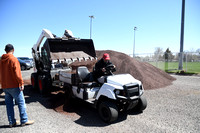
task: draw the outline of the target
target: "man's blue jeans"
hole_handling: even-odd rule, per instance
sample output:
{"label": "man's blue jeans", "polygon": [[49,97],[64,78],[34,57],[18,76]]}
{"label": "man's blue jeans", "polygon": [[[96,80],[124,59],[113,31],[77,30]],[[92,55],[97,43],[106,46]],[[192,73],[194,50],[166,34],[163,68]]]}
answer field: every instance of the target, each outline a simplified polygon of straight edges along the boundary
{"label": "man's blue jeans", "polygon": [[3,89],[5,93],[5,100],[7,112],[8,120],[10,125],[13,124],[17,123],[16,122],[14,110],[14,100],[15,100],[18,106],[19,110],[21,124],[22,124],[28,121],[27,113],[26,112],[26,108],[24,96],[23,91],[20,90],[20,88],[9,88],[7,89]]}

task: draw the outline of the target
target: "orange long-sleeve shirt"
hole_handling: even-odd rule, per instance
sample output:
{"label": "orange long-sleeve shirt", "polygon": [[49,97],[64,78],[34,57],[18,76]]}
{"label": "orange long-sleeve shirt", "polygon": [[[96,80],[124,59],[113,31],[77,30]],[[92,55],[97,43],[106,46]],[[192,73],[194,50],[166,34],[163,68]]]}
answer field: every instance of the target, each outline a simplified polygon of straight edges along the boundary
{"label": "orange long-sleeve shirt", "polygon": [[18,60],[13,54],[7,53],[9,54],[3,54],[0,61],[0,81],[2,89],[11,88],[15,88],[20,87],[25,84],[24,83],[22,78],[20,65]]}

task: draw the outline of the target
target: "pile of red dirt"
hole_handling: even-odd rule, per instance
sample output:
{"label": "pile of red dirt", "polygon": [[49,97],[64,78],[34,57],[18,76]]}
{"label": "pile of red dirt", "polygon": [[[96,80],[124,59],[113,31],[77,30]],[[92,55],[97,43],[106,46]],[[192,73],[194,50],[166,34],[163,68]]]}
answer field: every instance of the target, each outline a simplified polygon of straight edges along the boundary
{"label": "pile of red dirt", "polygon": [[[150,64],[145,62],[141,62],[123,53],[118,52],[109,50],[104,50],[102,51],[96,51],[96,52],[98,59],[101,59],[103,54],[106,53],[107,53],[110,55],[111,61],[116,67],[116,71],[117,70],[114,74],[123,74],[128,73],[132,75],[135,78],[141,81],[142,81],[143,85],[145,89],[152,89],[161,88],[172,84],[172,80],[173,81],[176,79],[165,72],[157,68]],[[84,65],[88,67],[91,72],[96,62],[96,60],[94,61],[95,60],[91,61],[89,60],[87,61],[75,62],[71,64],[71,66],[74,70],[75,69],[79,66],[80,66]]]}
{"label": "pile of red dirt", "polygon": [[139,61],[123,53],[118,52],[109,50],[105,50],[107,51],[96,51],[96,52],[98,59],[102,58],[102,56],[104,53],[108,53],[110,55],[111,61],[116,67],[117,72],[116,70],[115,74],[123,74],[128,73],[132,75],[135,78],[143,82],[144,89],[152,89],[161,88],[172,84],[172,80],[173,81],[176,79],[165,72],[159,69],[148,63],[142,62]]}

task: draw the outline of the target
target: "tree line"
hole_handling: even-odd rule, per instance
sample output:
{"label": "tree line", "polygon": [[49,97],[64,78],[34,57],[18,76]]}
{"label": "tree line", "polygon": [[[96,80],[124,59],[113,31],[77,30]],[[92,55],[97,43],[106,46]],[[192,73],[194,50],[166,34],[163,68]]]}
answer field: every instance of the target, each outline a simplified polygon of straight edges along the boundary
{"label": "tree line", "polygon": [[[155,51],[153,54],[144,56],[139,56],[139,54],[136,58],[140,60],[147,61],[165,61],[169,62],[178,61],[179,59],[179,53],[172,53],[170,49],[168,47],[164,52],[162,48],[158,47],[157,48],[156,46]],[[199,49],[186,52],[186,51],[184,52],[183,61],[186,62],[184,61],[191,62],[200,62],[200,47]]]}

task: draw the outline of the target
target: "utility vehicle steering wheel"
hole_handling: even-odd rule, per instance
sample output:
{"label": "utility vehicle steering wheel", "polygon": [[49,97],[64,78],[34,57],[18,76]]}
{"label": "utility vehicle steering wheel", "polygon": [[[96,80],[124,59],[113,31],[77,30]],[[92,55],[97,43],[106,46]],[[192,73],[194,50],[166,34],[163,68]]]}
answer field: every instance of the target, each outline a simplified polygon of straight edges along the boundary
{"label": "utility vehicle steering wheel", "polygon": [[105,68],[106,71],[103,73],[106,75],[113,75],[113,73],[111,72],[113,72],[115,68],[113,64],[111,64],[106,67]]}

